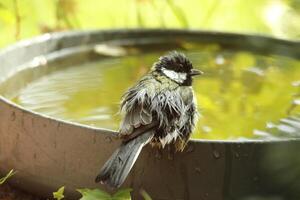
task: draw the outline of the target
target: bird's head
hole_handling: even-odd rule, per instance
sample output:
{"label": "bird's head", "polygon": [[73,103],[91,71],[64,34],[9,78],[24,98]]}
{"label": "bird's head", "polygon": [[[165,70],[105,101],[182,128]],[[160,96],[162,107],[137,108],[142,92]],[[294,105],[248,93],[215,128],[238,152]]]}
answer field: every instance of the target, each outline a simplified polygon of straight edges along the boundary
{"label": "bird's head", "polygon": [[158,62],[154,63],[153,68],[153,70],[166,77],[173,81],[174,81],[180,85],[188,86],[192,85],[192,77],[194,76],[204,74],[200,70],[194,69],[192,64],[190,60],[182,53],[177,52],[173,51],[164,56],[160,57]]}

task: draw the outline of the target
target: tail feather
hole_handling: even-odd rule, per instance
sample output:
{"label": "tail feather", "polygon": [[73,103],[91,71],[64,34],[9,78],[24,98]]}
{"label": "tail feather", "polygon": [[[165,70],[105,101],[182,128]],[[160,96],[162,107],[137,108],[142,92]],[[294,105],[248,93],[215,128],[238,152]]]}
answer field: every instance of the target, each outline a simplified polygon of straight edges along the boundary
{"label": "tail feather", "polygon": [[114,188],[118,188],[125,180],[130,171],[134,164],[142,149],[152,138],[154,134],[153,131],[149,131],[123,144],[118,148],[104,165],[95,180],[97,182],[101,182],[102,184],[106,184]]}

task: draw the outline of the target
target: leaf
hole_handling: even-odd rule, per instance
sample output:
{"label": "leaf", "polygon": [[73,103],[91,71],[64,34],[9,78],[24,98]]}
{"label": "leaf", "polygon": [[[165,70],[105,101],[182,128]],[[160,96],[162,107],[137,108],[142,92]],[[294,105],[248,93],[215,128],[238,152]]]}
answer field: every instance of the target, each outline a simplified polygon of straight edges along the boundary
{"label": "leaf", "polygon": [[63,199],[64,197],[64,192],[65,186],[60,187],[56,192],[53,192],[53,198],[59,200]]}
{"label": "leaf", "polygon": [[152,200],[152,199],[148,193],[144,190],[142,189],[140,192],[140,193],[144,199],[145,200]]}
{"label": "leaf", "polygon": [[129,188],[126,189],[123,189],[118,191],[113,195],[112,200],[131,200],[131,196],[130,192],[133,190]]}
{"label": "leaf", "polygon": [[177,6],[174,2],[173,0],[166,0],[166,1],[168,5],[172,11],[174,15],[181,24],[183,28],[188,28],[189,26],[188,21],[186,17],[186,16],[181,8],[182,7]]}
{"label": "leaf", "polygon": [[88,189],[79,189],[77,190],[80,194],[81,192],[82,198],[81,196],[80,200],[112,200],[112,198],[110,194],[106,193],[106,192],[99,189],[92,189],[94,190]]}
{"label": "leaf", "polygon": [[9,170],[11,171],[4,177],[0,179],[0,185],[4,183],[7,179],[13,176],[16,172],[12,169],[13,170]]}

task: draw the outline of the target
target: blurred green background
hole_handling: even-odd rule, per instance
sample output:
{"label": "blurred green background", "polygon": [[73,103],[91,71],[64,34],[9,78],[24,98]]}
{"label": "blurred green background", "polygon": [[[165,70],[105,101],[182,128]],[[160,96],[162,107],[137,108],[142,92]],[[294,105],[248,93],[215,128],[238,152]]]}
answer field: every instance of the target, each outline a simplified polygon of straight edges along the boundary
{"label": "blurred green background", "polygon": [[111,28],[134,28],[138,27],[147,28],[179,28],[200,29],[224,31],[250,33],[266,34],[284,38],[295,39],[300,38],[300,0],[253,0],[251,1],[239,0],[132,0],[54,0],[0,0],[0,48],[21,39],[47,32],[60,31],[73,29],[80,30],[84,29]]}

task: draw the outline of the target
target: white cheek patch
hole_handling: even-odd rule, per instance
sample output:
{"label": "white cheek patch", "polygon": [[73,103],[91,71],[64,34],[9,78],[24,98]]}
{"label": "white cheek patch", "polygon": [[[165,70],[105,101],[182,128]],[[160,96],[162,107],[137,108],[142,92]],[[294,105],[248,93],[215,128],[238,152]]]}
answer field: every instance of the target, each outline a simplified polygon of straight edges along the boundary
{"label": "white cheek patch", "polygon": [[175,72],[175,71],[163,68],[162,71],[167,77],[179,83],[183,83],[186,79],[187,78],[187,74],[182,72]]}

